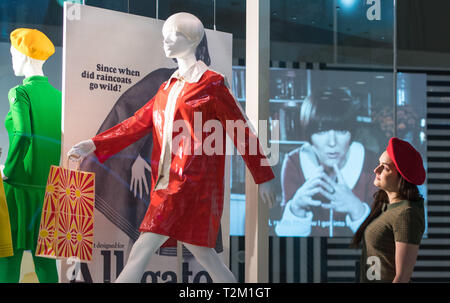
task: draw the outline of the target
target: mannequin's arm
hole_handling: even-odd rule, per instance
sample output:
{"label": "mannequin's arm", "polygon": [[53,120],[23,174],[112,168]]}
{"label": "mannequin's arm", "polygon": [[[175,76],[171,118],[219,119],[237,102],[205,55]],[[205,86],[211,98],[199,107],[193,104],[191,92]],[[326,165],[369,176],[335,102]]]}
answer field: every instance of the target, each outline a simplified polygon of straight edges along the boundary
{"label": "mannequin's arm", "polygon": [[119,124],[92,138],[96,148],[94,152],[101,163],[105,161],[110,157],[140,139],[151,131],[153,126],[153,110],[154,98],[140,109],[132,116]]}
{"label": "mannequin's arm", "polygon": [[[235,146],[243,158],[253,177],[256,184],[260,184],[268,181],[274,178],[273,172],[266,157],[262,152],[259,140],[257,136],[249,126],[249,122],[229,90],[225,85],[223,77],[221,77],[221,81],[216,81],[213,94],[216,97],[214,101],[216,112],[220,121],[225,128],[228,134],[232,139]],[[240,138],[246,138],[243,140]]]}
{"label": "mannequin's arm", "polygon": [[[5,167],[3,171],[5,177],[11,180],[17,179],[16,172],[26,171],[24,160],[32,140],[30,116],[30,106],[27,97],[19,89],[12,89],[9,94],[10,108],[12,116],[14,131],[13,137],[5,163]],[[24,169],[16,169],[21,166]]]}

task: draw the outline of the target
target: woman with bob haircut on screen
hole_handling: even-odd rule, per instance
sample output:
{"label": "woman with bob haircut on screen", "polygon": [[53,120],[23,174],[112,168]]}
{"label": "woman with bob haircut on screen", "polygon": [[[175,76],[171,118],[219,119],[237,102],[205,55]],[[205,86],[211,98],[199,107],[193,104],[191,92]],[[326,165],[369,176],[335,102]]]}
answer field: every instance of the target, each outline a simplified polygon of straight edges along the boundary
{"label": "woman with bob haircut on screen", "polygon": [[407,142],[394,137],[390,139],[386,149],[379,158],[379,165],[374,169],[375,177],[374,184],[379,189],[375,194],[371,212],[355,234],[351,246],[357,248],[362,241],[362,251],[360,271],[360,282],[409,282],[415,265],[421,240],[425,229],[424,200],[419,191],[417,186],[424,183],[426,175],[421,156],[413,146]]}
{"label": "woman with bob haircut on screen", "polygon": [[366,149],[363,144],[354,140],[353,136],[356,130],[356,107],[351,96],[343,89],[325,89],[312,92],[302,104],[300,111],[300,121],[305,142],[302,146],[287,154],[283,162],[281,176],[283,214],[281,220],[275,225],[275,233],[279,236],[298,236],[302,237],[315,236],[331,237],[336,236],[352,236],[370,212],[369,202],[376,189],[372,183],[372,172],[377,156]]}

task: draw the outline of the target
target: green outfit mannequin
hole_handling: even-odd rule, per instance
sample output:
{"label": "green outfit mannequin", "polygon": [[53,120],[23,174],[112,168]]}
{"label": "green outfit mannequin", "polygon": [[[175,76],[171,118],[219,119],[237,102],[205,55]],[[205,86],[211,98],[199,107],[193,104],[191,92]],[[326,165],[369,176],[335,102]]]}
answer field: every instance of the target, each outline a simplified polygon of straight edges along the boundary
{"label": "green outfit mannequin", "polygon": [[[22,84],[11,89],[8,95],[10,109],[5,120],[5,126],[9,135],[9,148],[3,172],[4,186],[10,219],[14,256],[0,259],[0,282],[18,282],[22,257],[24,250],[32,250],[36,273],[41,283],[58,283],[58,276],[55,260],[34,256],[37,243],[42,208],[50,165],[59,165],[61,145],[61,92],[54,88],[43,75],[42,72],[24,72],[24,75],[32,75],[25,78]],[[13,67],[16,54],[12,47]]]}

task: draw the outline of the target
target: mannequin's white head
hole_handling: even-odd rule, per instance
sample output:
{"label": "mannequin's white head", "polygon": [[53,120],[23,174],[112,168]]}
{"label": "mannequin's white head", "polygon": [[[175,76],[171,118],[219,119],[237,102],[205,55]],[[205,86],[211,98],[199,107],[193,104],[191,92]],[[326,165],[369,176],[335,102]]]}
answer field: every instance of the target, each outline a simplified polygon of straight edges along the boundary
{"label": "mannequin's white head", "polygon": [[12,46],[11,45],[10,53],[11,51],[13,69],[16,76],[22,76],[24,75],[23,71],[24,69],[25,63],[27,60],[27,56],[21,53]]}
{"label": "mannequin's white head", "polygon": [[12,63],[15,76],[23,76],[27,77],[35,75],[43,75],[42,71],[42,67],[46,60],[39,60],[31,58],[20,52],[15,48],[11,44],[11,48],[10,50],[12,58]]}
{"label": "mannequin's white head", "polygon": [[199,19],[193,15],[188,13],[178,13],[169,17],[165,22],[162,29],[162,32],[164,40],[164,49],[165,53],[168,58],[182,58],[195,55],[195,51],[204,36],[204,29],[203,25]]}

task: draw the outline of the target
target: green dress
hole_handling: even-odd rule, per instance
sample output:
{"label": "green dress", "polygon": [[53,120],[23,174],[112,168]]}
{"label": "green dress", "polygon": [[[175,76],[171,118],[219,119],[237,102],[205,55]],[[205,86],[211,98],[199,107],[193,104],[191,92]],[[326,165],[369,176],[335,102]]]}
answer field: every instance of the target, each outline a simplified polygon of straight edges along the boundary
{"label": "green dress", "polygon": [[23,85],[16,86],[10,90],[8,95],[10,108],[5,120],[5,126],[9,136],[9,149],[5,163],[4,174],[7,178],[4,182],[5,191],[11,223],[11,232],[14,251],[32,250],[33,254],[36,248],[46,183],[49,171],[51,165],[59,165],[61,148],[61,92],[54,88],[48,81],[47,77],[39,76],[32,76],[23,80]]}

